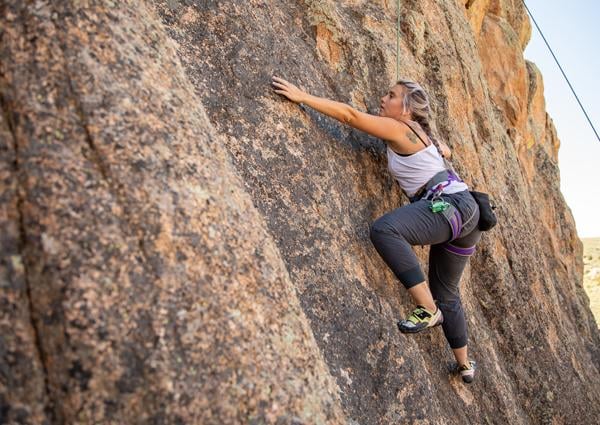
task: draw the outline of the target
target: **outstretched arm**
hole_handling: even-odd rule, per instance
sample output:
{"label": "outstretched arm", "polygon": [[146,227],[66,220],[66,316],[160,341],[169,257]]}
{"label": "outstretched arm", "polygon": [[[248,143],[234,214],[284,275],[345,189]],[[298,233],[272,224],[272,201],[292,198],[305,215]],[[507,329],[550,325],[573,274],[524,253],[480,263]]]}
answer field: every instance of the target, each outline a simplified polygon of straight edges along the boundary
{"label": "outstretched arm", "polygon": [[395,147],[401,151],[409,151],[414,150],[413,143],[406,138],[407,129],[406,125],[392,118],[386,117],[381,117],[361,112],[344,103],[339,102],[311,95],[303,91],[296,86],[278,77],[273,77],[272,83],[275,88],[275,92],[283,95],[295,103],[302,103],[341,122],[349,125],[355,128],[392,143]]}
{"label": "outstretched arm", "polygon": [[298,88],[298,87],[278,77],[273,77],[273,86],[277,88],[274,91],[285,96],[290,100],[296,103],[302,103],[343,123],[349,124],[354,110],[351,106],[343,103],[311,95]]}

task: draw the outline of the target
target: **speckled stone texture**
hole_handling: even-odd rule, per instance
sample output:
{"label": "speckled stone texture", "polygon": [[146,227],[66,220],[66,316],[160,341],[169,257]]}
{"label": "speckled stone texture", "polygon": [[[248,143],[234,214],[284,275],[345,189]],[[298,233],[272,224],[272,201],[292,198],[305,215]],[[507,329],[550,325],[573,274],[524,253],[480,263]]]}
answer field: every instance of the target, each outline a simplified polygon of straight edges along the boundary
{"label": "speckled stone texture", "polygon": [[[368,240],[370,222],[406,202],[386,170],[384,143],[272,94],[269,79],[276,74],[316,93],[375,113],[379,100],[395,77],[395,1],[326,0],[284,1],[3,1],[0,10],[0,423],[271,424],[548,424],[594,423],[600,412],[600,339],[582,285],[582,249],[570,212],[560,192],[557,156],[559,141],[544,104],[542,75],[522,54],[532,31],[521,2],[513,0],[402,1],[401,75],[419,81],[430,93],[437,134],[452,148],[455,167],[472,188],[490,192],[500,206],[498,227],[485,234],[462,279],[462,295],[468,321],[470,355],[480,364],[475,382],[469,386],[447,372],[452,355],[440,328],[415,335],[400,334],[394,323],[414,306]],[[427,247],[414,248],[426,265]]]}
{"label": "speckled stone texture", "polygon": [[278,249],[230,162],[220,136],[215,133],[178,60],[176,51],[153,11],[141,3],[80,6],[66,2],[13,4],[3,6],[2,65],[2,181],[9,190],[3,193],[2,331],[1,423],[310,423],[345,422],[337,387],[326,366]]}

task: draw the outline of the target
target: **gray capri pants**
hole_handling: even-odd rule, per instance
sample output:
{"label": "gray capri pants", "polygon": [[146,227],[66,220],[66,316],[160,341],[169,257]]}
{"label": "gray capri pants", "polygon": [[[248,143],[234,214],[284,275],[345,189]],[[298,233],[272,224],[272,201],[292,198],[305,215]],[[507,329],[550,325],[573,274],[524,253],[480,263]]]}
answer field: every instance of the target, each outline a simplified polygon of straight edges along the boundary
{"label": "gray capri pants", "polygon": [[411,245],[430,245],[428,278],[431,292],[436,303],[443,313],[444,319],[442,326],[445,336],[451,348],[461,348],[467,344],[467,328],[460,296],[459,287],[461,275],[481,236],[481,232],[477,226],[479,219],[479,207],[469,191],[465,190],[454,194],[442,194],[441,198],[455,206],[460,214],[463,224],[462,230],[456,239],[448,243],[452,236],[452,226],[442,213],[435,213],[430,210],[428,200],[420,200],[393,210],[376,220],[371,226],[370,237],[377,251],[405,287],[409,288],[423,282],[425,278]]}

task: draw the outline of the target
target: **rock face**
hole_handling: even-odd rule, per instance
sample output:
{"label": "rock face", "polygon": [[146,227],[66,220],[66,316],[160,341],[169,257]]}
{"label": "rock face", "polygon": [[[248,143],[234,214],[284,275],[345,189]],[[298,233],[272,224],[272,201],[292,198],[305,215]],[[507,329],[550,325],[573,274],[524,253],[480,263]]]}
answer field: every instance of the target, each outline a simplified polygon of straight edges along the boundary
{"label": "rock face", "polygon": [[[401,1],[400,75],[419,81],[430,95],[438,135],[452,148],[455,168],[473,188],[490,192],[499,204],[499,226],[485,234],[462,279],[462,296],[468,320],[470,355],[480,363],[476,382],[467,387],[445,367],[453,357],[440,328],[417,335],[399,334],[394,323],[413,308],[408,295],[378,256],[368,238],[370,222],[407,202],[386,171],[384,143],[274,95],[269,86],[271,75],[280,75],[315,94],[343,101],[372,113],[395,76],[395,1],[169,1],[27,2],[6,0],[0,7],[0,184],[0,423],[354,424],[437,423],[560,424],[595,422],[600,412],[600,339],[582,285],[582,246],[559,188],[557,133],[545,111],[542,78],[535,65],[522,59],[532,29],[520,1]],[[414,248],[426,265],[427,247]]]}

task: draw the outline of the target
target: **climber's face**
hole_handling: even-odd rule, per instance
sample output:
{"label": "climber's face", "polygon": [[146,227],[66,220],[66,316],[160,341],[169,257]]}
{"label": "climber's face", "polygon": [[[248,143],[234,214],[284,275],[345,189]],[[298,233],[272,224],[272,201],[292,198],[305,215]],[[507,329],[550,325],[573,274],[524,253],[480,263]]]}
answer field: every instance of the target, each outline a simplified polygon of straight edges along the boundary
{"label": "climber's face", "polygon": [[404,96],[403,91],[403,86],[399,85],[394,85],[396,86],[391,87],[385,96],[381,98],[380,109],[379,115],[397,119],[404,118],[408,115],[403,111],[403,100]]}

